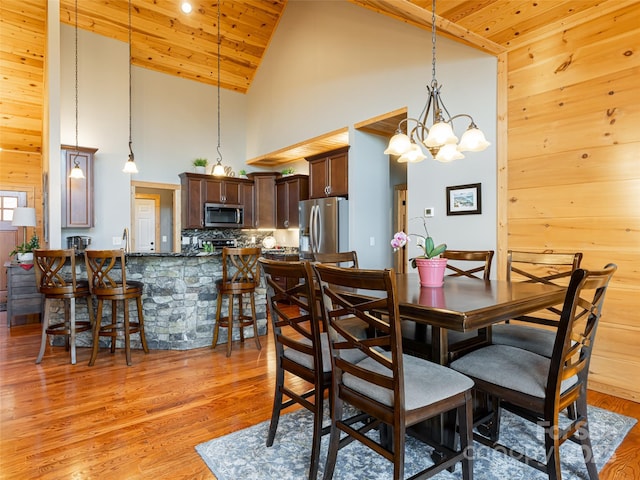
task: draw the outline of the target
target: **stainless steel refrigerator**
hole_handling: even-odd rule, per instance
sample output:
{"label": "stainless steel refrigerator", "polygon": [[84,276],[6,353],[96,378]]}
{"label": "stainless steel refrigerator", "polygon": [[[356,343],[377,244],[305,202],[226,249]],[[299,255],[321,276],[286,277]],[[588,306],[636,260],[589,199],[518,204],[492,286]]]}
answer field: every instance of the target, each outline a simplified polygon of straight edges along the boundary
{"label": "stainless steel refrigerator", "polygon": [[323,199],[304,200],[299,202],[299,247],[300,257],[304,259],[313,260],[313,253],[331,253],[349,250],[348,231],[348,200],[341,197],[328,197]]}

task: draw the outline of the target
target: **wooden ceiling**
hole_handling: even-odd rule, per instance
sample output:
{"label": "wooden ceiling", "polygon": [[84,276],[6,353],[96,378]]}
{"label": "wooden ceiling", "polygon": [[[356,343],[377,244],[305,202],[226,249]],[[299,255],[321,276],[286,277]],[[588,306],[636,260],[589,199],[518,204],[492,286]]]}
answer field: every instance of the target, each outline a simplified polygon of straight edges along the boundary
{"label": "wooden ceiling", "polygon": [[[134,65],[217,86],[218,44],[218,2],[214,0],[190,0],[194,10],[188,15],[180,11],[182,0],[131,0],[132,61]],[[438,0],[436,23],[439,33],[493,54],[497,54],[522,45],[532,38],[559,31],[576,22],[598,17],[615,6],[621,0]],[[43,69],[38,77],[36,70],[43,65],[45,53],[40,37],[45,34],[46,18],[45,3],[3,0],[0,5],[0,71],[2,79],[0,90],[1,147],[6,150],[29,152],[41,152],[41,132],[33,130],[44,110]],[[287,0],[220,0],[220,86],[243,94],[249,91],[253,80],[280,20],[286,10]],[[129,37],[129,3],[125,0],[78,0],[77,24],[79,28],[126,42]],[[422,28],[431,29],[432,0],[348,0],[353,4]],[[267,166],[299,159],[300,144],[283,150],[251,160],[254,164]],[[60,0],[62,23],[76,25],[75,0]],[[388,130],[395,121],[384,116],[360,127],[383,132]],[[340,129],[335,139],[329,135],[319,137],[318,148],[325,148],[329,145],[340,146],[345,134]]]}

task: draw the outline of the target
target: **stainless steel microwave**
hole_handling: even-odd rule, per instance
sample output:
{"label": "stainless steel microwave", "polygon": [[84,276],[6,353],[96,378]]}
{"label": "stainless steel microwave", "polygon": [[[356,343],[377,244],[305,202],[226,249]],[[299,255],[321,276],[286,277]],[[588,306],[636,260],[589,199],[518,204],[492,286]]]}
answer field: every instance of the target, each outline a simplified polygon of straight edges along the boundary
{"label": "stainless steel microwave", "polygon": [[221,204],[205,203],[204,214],[204,227],[242,227],[244,223],[244,207],[241,205],[233,205]]}

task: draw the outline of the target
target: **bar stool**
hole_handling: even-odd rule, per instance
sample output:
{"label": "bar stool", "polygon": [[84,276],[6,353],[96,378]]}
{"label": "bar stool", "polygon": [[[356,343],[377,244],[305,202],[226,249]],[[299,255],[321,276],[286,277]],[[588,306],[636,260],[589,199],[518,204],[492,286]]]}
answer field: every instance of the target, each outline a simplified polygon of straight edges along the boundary
{"label": "bar stool", "polygon": [[[42,339],[39,353],[35,363],[41,363],[46,347],[48,335],[56,335],[65,336],[65,349],[70,350],[71,364],[76,364],[76,334],[91,329],[94,322],[93,309],[89,285],[86,280],[77,280],[76,275],[75,253],[74,249],[53,250],[37,249],[34,252],[34,258],[36,281],[39,292],[44,296],[45,301],[42,328]],[[52,300],[62,300],[64,304],[64,321],[54,324],[50,324],[50,309],[52,305]],[[76,305],[75,300],[79,298],[86,298],[90,321],[76,321]],[[70,273],[63,272],[63,267],[70,264]]]}
{"label": "bar stool", "polygon": [[[224,247],[222,255],[223,278],[216,282],[217,294],[216,324],[215,323],[212,347],[216,348],[220,326],[228,329],[227,350],[227,357],[231,356],[232,344],[232,334],[234,323],[240,328],[240,340],[244,343],[244,327],[253,325],[254,337],[257,348],[261,349],[258,333],[255,300],[255,290],[260,281],[260,270],[258,259],[261,254],[261,249],[252,247],[242,248],[236,248]],[[243,309],[243,297],[246,293],[250,296],[251,315],[245,315]],[[226,294],[228,298],[228,316],[221,316],[223,298]],[[238,301],[238,316],[234,318],[233,309],[233,301],[235,297]]]}
{"label": "bar stool", "polygon": [[[85,250],[85,259],[87,272],[89,276],[89,285],[92,293],[98,301],[96,319],[93,330],[93,348],[89,366],[93,366],[97,356],[99,345],[99,337],[104,336],[111,338],[110,351],[114,354],[116,346],[116,340],[121,331],[123,334],[126,359],[127,365],[131,365],[130,334],[139,333],[144,352],[148,354],[148,349],[145,336],[142,304],[143,282],[126,280],[125,250],[119,249],[117,250]],[[101,325],[103,304],[104,300],[111,301],[111,323]],[[129,300],[136,300],[138,318],[138,322],[131,322],[129,318]],[[117,304],[119,300],[123,300],[123,320],[118,323]],[[116,268],[119,263],[120,268]]]}

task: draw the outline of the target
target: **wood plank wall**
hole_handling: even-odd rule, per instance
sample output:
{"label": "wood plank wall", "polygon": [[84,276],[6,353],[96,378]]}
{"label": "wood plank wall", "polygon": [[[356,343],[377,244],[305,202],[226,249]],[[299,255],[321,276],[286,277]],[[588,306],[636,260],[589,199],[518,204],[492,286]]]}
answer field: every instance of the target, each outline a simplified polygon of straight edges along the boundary
{"label": "wood plank wall", "polygon": [[637,4],[535,40],[508,52],[508,248],[521,250],[582,251],[584,268],[600,268],[610,262],[617,263],[618,269],[608,293],[591,363],[591,388],[640,402],[640,299],[640,128],[640,10]]}
{"label": "wood plank wall", "polygon": [[[39,0],[28,2],[13,0],[3,0],[0,5],[0,136],[2,151],[0,151],[0,190],[27,191],[28,206],[36,207],[37,232],[41,239],[43,230],[42,187],[42,150],[44,103],[44,71],[46,48],[46,30],[47,4],[46,0]],[[28,234],[32,234],[30,228]]]}

